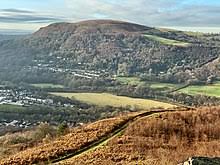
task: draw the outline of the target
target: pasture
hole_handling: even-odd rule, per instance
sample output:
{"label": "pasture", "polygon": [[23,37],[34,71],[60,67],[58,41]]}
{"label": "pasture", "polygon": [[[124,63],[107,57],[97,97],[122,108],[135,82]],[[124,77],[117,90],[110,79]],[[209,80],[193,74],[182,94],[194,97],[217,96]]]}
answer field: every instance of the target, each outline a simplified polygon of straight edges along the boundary
{"label": "pasture", "polygon": [[131,97],[117,96],[112,94],[104,93],[51,93],[54,95],[71,98],[90,104],[100,106],[104,106],[123,107],[132,107],[140,109],[146,109],[162,107],[163,108],[169,108],[174,107],[174,105],[167,103],[151,100],[145,99],[129,98]]}
{"label": "pasture", "polygon": [[208,85],[195,85],[184,88],[178,91],[179,92],[186,93],[192,95],[202,95],[211,96],[220,97],[220,82],[216,82],[216,83]]}
{"label": "pasture", "polygon": [[146,35],[144,36],[152,40],[160,42],[162,44],[168,45],[179,46],[185,47],[190,45],[191,44],[186,42],[175,40],[169,39],[161,37],[154,35]]}

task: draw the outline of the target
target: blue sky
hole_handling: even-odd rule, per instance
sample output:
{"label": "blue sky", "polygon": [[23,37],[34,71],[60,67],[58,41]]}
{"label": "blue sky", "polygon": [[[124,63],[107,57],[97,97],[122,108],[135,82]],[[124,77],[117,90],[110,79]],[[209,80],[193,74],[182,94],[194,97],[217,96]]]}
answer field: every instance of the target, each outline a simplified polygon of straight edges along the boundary
{"label": "blue sky", "polygon": [[220,0],[148,0],[0,0],[0,29],[7,29],[30,30],[34,31],[38,29],[42,26],[45,26],[51,23],[58,22],[74,22],[91,19],[112,19],[128,21],[150,26],[163,27],[176,27],[174,28],[203,31],[210,29],[210,31],[220,31],[220,20],[219,22],[220,14]]}

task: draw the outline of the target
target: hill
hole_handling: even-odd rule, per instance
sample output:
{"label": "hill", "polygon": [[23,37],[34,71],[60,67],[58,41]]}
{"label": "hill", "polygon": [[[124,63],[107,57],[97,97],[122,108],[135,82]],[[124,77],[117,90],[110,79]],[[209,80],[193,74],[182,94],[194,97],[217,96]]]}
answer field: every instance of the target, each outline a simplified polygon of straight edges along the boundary
{"label": "hill", "polygon": [[167,164],[172,165],[180,163],[186,160],[190,157],[214,157],[219,156],[220,131],[218,126],[219,124],[220,112],[219,107],[203,107],[205,108],[191,109],[180,108],[167,110],[156,110],[145,112],[131,113],[127,115],[102,120],[72,129],[69,134],[65,135],[53,140],[45,141],[35,147],[24,150],[1,160],[0,164],[28,164],[47,163],[49,162],[53,164],[107,164],[155,164],[162,165]]}
{"label": "hill", "polygon": [[200,81],[205,82],[210,79],[215,79],[219,77],[219,70],[217,64],[210,72],[208,64],[219,58],[218,34],[214,36],[206,35],[192,35],[184,32],[168,30],[162,30],[132,23],[110,20],[92,20],[75,23],[58,23],[52,24],[39,30],[33,34],[24,38],[15,39],[0,42],[0,74],[1,80],[19,82],[38,83],[59,83],[63,84],[69,76],[82,77],[87,79],[95,77],[112,77],[115,75],[132,76],[141,76],[147,79],[157,81],[174,82]]}

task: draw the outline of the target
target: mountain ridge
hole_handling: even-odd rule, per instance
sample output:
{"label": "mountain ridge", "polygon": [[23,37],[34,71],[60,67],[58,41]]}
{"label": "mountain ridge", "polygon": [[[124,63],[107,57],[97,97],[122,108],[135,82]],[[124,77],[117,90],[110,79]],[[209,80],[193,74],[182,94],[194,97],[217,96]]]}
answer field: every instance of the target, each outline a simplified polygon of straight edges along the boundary
{"label": "mountain ridge", "polygon": [[83,21],[75,23],[70,23],[66,22],[56,23],[50,25],[42,28],[33,34],[38,35],[44,32],[45,31],[51,31],[56,30],[60,31],[64,30],[72,32],[80,32],[80,29],[90,30],[95,29],[99,30],[104,29],[109,30],[109,32],[123,32],[124,29],[124,32],[137,32],[149,30],[155,28],[151,28],[146,26],[133,23],[126,22],[122,21],[112,20],[86,20],[88,21]]}
{"label": "mountain ridge", "polygon": [[[46,77],[60,77],[49,71],[59,68],[63,70],[72,70],[77,69],[100,72],[103,71],[111,77],[114,75],[134,76],[147,75],[152,81],[175,82],[186,82],[190,80],[198,79],[205,82],[207,79],[199,75],[196,70],[199,66],[219,56],[220,48],[214,46],[206,40],[206,36],[191,36],[179,31],[161,31],[158,29],[136,24],[121,21],[105,20],[90,20],[76,23],[58,23],[52,24],[39,30],[33,34],[24,38],[5,42],[0,42],[0,68],[7,71],[7,75],[0,72],[0,76],[5,78],[5,80],[12,79],[16,76],[16,81],[20,81],[31,82],[29,81],[35,82],[33,78],[26,79],[25,75],[31,75],[36,74],[37,80],[42,79],[43,82],[49,82],[58,83],[53,80],[44,79]],[[40,77],[42,70],[51,75]],[[206,69],[207,77],[212,76],[213,72]],[[214,78],[220,75],[215,73]],[[65,72],[64,78],[69,73]],[[17,78],[18,74],[21,77]],[[15,69],[10,73],[13,68]],[[12,68],[7,66],[13,66]]]}

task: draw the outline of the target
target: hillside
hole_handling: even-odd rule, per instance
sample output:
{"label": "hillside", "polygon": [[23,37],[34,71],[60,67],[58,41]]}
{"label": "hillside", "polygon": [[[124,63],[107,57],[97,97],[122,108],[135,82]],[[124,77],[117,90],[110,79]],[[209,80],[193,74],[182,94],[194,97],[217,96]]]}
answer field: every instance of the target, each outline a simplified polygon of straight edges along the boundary
{"label": "hillside", "polygon": [[65,135],[53,140],[44,140],[44,143],[39,144],[35,147],[27,149],[10,156],[7,158],[0,160],[0,164],[28,164],[45,163],[49,162],[53,164],[107,164],[134,164],[138,163],[143,164],[153,164],[162,165],[166,164],[173,165],[183,162],[190,157],[215,157],[219,156],[220,131],[218,126],[219,124],[220,112],[219,107],[203,107],[205,108],[191,109],[179,108],[175,109],[165,110],[160,109],[148,112],[131,113],[127,115],[102,120],[72,129],[69,134]]}
{"label": "hillside", "polygon": [[[210,77],[215,78],[219,77],[219,70],[217,66],[210,71],[204,65],[214,61],[219,57],[219,49],[218,44],[213,44],[213,42],[217,43],[219,36],[215,36],[213,41],[211,36],[199,35],[190,35],[184,32],[176,31],[167,31],[136,24],[125,22],[110,20],[92,20],[75,23],[60,23],[52,24],[39,30],[33,34],[24,38],[0,42],[0,75],[2,80],[8,80],[16,82],[23,82],[34,83],[38,82],[45,83],[64,83],[67,78],[71,75],[88,79],[95,75],[101,77],[117,75],[136,76],[143,76],[148,79],[156,81],[173,82],[201,81],[206,82]],[[200,74],[200,70],[206,74],[205,78]]]}
{"label": "hillside", "polygon": [[0,34],[0,41],[10,40],[24,37],[26,35],[6,35]]}

